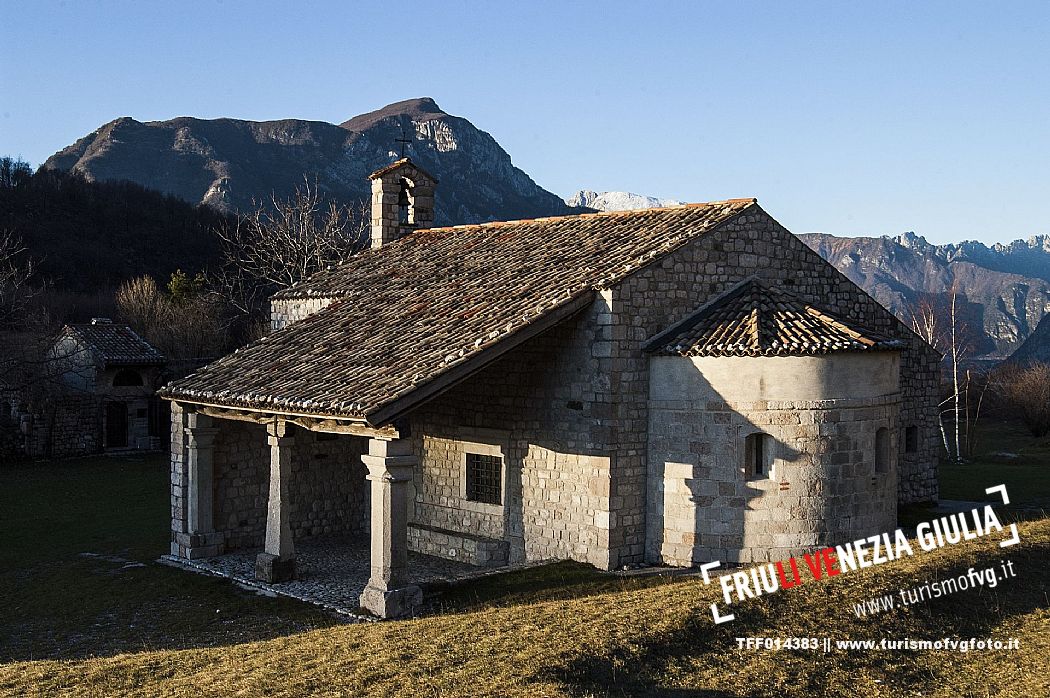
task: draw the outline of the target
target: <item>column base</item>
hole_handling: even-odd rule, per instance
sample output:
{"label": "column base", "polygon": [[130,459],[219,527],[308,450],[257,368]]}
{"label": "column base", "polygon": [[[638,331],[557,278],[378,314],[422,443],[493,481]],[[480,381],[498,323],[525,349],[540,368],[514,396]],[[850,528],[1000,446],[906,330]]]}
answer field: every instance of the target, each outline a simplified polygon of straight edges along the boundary
{"label": "column base", "polygon": [[174,556],[192,560],[218,556],[224,552],[224,534],[219,531],[205,534],[198,534],[178,533],[174,534],[170,553]]}
{"label": "column base", "polygon": [[417,586],[411,585],[395,589],[385,590],[369,585],[362,592],[359,602],[361,607],[381,618],[388,619],[410,617],[422,606],[423,597],[421,589]]}
{"label": "column base", "polygon": [[283,558],[266,552],[258,554],[256,559],[255,574],[257,580],[268,583],[278,583],[290,581],[295,579],[295,557]]}

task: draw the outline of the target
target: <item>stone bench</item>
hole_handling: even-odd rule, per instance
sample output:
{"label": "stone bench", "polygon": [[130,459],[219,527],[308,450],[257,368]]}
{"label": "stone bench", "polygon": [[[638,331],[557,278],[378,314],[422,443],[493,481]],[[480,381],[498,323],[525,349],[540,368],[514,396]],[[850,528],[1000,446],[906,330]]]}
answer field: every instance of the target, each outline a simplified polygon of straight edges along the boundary
{"label": "stone bench", "polygon": [[408,547],[412,551],[459,561],[482,567],[496,567],[508,565],[509,544],[504,540],[499,540],[468,533],[459,532],[411,522],[408,527]]}

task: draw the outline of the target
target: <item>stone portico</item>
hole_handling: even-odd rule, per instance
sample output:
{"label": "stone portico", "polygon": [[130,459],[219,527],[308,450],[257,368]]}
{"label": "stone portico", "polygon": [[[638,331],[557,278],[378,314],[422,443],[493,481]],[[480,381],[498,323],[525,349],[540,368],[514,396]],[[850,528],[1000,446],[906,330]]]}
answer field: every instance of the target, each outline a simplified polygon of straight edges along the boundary
{"label": "stone portico", "polygon": [[[172,556],[193,561],[235,551],[254,551],[256,578],[280,585],[297,575],[296,545],[315,537],[337,534],[368,543],[370,571],[359,604],[381,618],[412,615],[422,596],[408,553],[442,556],[480,568],[568,558],[609,570],[633,563],[688,565],[711,559],[742,562],[770,559],[879,532],[893,519],[898,501],[935,500],[937,362],[940,357],[889,313],[748,199],[638,211],[429,229],[436,180],[406,159],[373,173],[373,248],[273,296],[271,334],[167,387],[161,395],[172,401]],[[853,395],[836,376],[846,375],[861,392]]]}

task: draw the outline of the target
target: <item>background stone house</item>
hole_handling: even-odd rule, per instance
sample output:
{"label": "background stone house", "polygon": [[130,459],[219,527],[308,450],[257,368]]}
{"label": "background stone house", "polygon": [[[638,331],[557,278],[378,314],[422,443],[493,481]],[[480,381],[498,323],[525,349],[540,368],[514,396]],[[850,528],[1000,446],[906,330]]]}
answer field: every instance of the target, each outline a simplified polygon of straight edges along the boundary
{"label": "background stone house", "polygon": [[10,395],[2,406],[19,425],[22,436],[21,450],[30,457],[60,457],[130,450],[157,450],[167,443],[169,418],[168,406],[156,397],[166,358],[128,326],[99,318],[87,323],[65,325],[46,354],[44,362],[45,376],[36,382],[33,393],[24,392]]}
{"label": "background stone house", "polygon": [[403,582],[407,548],[489,566],[527,560],[576,559],[606,569],[642,562],[688,565],[712,559],[734,562],[773,559],[895,527],[896,503],[935,499],[937,354],[897,319],[792,235],[750,198],[645,210],[430,229],[435,180],[406,159],[373,174],[373,249],[310,278],[272,298],[272,334],[168,386],[162,394],[172,402],[172,555],[193,559],[247,546],[261,548],[256,574],[274,582],[294,574],[294,538],[337,531],[371,537],[372,575],[360,603],[383,617],[408,613],[419,600],[418,590]]}

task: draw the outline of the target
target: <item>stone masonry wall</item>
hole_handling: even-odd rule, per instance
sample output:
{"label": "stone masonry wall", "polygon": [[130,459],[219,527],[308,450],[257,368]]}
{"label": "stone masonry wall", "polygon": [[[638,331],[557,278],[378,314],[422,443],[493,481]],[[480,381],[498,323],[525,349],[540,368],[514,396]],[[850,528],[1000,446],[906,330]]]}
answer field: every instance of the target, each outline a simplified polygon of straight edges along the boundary
{"label": "stone masonry wall", "polygon": [[903,340],[907,344],[901,353],[901,426],[916,425],[919,435],[917,452],[904,455],[902,438],[899,445],[900,478],[899,501],[906,502],[936,499],[937,430],[935,412],[939,356],[884,308],[758,207],[754,207],[735,219],[636,272],[607,292],[609,308],[594,348],[596,354],[608,355],[610,393],[616,396],[602,442],[612,444],[610,473],[613,519],[610,531],[612,554],[622,562],[641,561],[644,556],[647,431],[648,358],[641,348],[649,338],[751,275],[784,288],[847,319],[852,319]]}
{"label": "stone masonry wall", "polygon": [[170,458],[171,527],[172,535],[171,554],[180,557],[186,557],[185,549],[177,540],[187,532],[187,482],[184,444],[185,444],[186,413],[179,403],[171,402],[171,430],[169,438]]}
{"label": "stone masonry wall", "polygon": [[[606,569],[615,564],[608,556],[609,494],[609,460],[601,426],[612,398],[603,359],[594,355],[593,339],[603,307],[599,303],[515,349],[408,417],[422,466],[416,481],[415,521],[422,525],[509,541],[509,560],[577,559]],[[500,446],[504,455],[505,467],[503,506],[493,508],[463,500],[463,455],[469,442]]]}
{"label": "stone masonry wall", "polygon": [[[290,506],[293,538],[332,533],[367,534],[368,508],[366,469],[360,458],[368,446],[366,440],[347,436],[319,441],[317,433],[296,429],[291,473]],[[226,532],[226,549],[261,547],[264,540],[269,481],[270,450],[264,426],[249,423],[215,420],[220,429],[215,440],[215,527]]]}
{"label": "stone masonry wall", "polygon": [[270,299],[271,331],[275,331],[287,326],[323,309],[333,302],[332,299],[320,298],[312,298],[308,299]]}
{"label": "stone masonry wall", "polygon": [[57,394],[46,401],[38,412],[31,416],[25,437],[25,453],[32,458],[60,458],[102,452],[102,421],[103,399],[94,395],[70,394]]}
{"label": "stone masonry wall", "polygon": [[[877,471],[874,454],[877,430],[884,429],[892,447],[898,427],[897,357],[892,351],[869,354],[838,354],[810,357],[711,358],[653,357],[650,409],[647,560],[686,567],[712,560],[746,563],[786,558],[820,546],[839,544],[896,528],[897,472],[892,459]],[[746,438],[755,432],[768,435],[770,472],[757,478],[747,473]]]}

